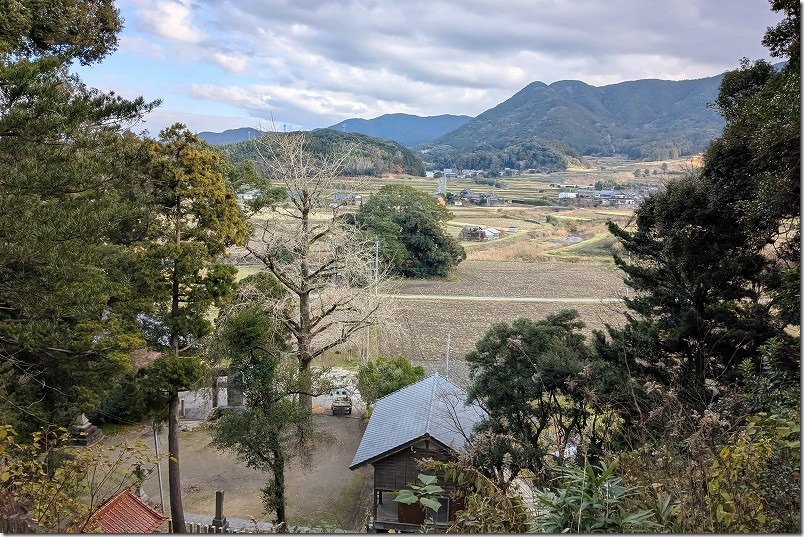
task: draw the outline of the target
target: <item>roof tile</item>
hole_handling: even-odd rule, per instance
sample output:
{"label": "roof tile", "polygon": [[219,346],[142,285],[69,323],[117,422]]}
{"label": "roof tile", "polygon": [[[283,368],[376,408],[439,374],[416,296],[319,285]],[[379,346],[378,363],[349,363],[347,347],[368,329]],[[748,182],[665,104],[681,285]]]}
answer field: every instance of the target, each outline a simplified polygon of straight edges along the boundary
{"label": "roof tile", "polygon": [[127,488],[103,504],[91,517],[87,525],[90,531],[99,531],[103,533],[153,533],[168,518],[147,505]]}

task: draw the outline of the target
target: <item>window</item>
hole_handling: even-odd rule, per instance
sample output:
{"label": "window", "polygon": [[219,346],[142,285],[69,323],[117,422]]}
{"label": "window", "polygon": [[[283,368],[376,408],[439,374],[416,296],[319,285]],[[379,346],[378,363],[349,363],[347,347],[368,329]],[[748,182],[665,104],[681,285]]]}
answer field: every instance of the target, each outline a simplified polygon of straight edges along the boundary
{"label": "window", "polygon": [[426,518],[434,520],[437,524],[444,524],[448,523],[449,517],[449,497],[438,497],[437,499],[441,505],[438,511],[434,515],[433,510],[428,508]]}

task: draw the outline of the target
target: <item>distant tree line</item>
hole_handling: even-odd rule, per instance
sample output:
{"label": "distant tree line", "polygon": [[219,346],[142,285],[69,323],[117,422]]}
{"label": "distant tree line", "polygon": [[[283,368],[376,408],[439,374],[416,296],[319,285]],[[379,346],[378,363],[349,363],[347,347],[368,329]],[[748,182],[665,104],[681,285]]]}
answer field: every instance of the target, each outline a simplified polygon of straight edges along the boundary
{"label": "distant tree line", "polygon": [[[425,176],[424,163],[408,149],[393,141],[371,137],[356,133],[350,133],[329,129],[319,129],[309,133],[311,152],[323,154],[335,154],[348,148],[350,156],[341,173],[346,176],[381,176],[387,174],[407,174],[417,176]],[[259,153],[258,147],[252,139],[240,142],[221,146],[221,150],[225,152],[233,164],[251,160],[262,172],[265,165],[264,156]]]}
{"label": "distant tree line", "polygon": [[429,149],[424,156],[429,167],[436,169],[450,168],[459,170],[468,169],[487,170],[498,174],[506,168],[525,170],[533,169],[539,172],[563,171],[570,165],[584,165],[581,155],[575,150],[561,143],[537,138],[533,138],[529,140],[509,145],[491,141],[476,149],[457,149],[447,146],[439,146]]}

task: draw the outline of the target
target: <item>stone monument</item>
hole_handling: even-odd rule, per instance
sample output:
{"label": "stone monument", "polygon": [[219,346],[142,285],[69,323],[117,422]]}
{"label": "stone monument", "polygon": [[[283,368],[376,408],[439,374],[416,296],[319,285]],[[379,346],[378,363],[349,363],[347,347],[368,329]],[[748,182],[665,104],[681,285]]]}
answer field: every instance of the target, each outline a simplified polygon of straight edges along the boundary
{"label": "stone monument", "polygon": [[72,427],[72,434],[73,440],[77,445],[86,446],[92,445],[101,439],[103,436],[102,432],[88,420],[83,412],[76,420]]}

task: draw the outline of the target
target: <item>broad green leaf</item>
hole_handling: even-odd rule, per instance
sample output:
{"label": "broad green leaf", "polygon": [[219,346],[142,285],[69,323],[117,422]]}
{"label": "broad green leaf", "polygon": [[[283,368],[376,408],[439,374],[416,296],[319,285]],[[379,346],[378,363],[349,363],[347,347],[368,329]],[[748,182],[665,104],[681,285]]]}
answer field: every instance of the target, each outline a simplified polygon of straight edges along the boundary
{"label": "broad green leaf", "polygon": [[424,497],[420,499],[420,503],[425,506],[435,511],[439,510],[441,506],[440,501],[430,498]]}
{"label": "broad green leaf", "polygon": [[437,482],[437,476],[423,474],[419,474],[418,479],[421,483],[425,485],[429,485],[433,484]]}
{"label": "broad green leaf", "polygon": [[409,505],[417,502],[418,498],[413,492],[407,489],[399,491],[394,499],[394,501],[405,504]]}

